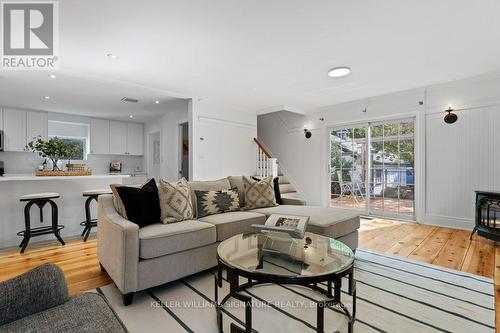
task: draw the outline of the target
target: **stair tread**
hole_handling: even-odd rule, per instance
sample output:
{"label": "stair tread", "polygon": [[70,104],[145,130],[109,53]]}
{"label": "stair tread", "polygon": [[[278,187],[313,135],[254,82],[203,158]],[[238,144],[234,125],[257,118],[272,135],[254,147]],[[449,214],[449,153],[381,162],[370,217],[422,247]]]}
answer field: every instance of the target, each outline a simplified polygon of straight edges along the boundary
{"label": "stair tread", "polygon": [[285,194],[296,193],[298,192],[294,190],[288,190],[290,191],[285,191],[281,192],[281,194]]}

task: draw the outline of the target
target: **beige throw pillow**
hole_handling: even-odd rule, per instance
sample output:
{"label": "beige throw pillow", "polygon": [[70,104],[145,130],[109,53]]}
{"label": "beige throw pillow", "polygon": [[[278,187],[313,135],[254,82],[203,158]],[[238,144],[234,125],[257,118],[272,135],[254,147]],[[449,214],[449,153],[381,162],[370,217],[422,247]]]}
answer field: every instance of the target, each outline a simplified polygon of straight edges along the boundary
{"label": "beige throw pillow", "polygon": [[161,218],[163,223],[170,223],[177,222],[194,218],[194,212],[190,189],[185,178],[183,178],[176,182],[169,182],[162,179],[159,184],[159,193],[161,212]]}
{"label": "beige throw pillow", "polygon": [[252,209],[259,208],[272,207],[277,206],[276,202],[273,181],[273,177],[267,177],[258,182],[250,177],[243,176],[243,181],[245,189],[245,209]]}

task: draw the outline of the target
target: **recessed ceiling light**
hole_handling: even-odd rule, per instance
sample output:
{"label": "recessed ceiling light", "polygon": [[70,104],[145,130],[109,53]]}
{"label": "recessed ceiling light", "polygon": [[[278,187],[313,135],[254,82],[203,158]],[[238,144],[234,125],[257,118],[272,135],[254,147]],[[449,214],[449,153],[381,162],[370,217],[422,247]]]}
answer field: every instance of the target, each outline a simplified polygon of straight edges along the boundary
{"label": "recessed ceiling light", "polygon": [[133,119],[134,118],[132,114],[128,116],[130,117],[128,118]]}
{"label": "recessed ceiling light", "polygon": [[116,60],[118,59],[118,56],[111,53],[109,53],[108,52],[107,57],[111,59]]}
{"label": "recessed ceiling light", "polygon": [[50,98],[50,96],[45,96],[43,97],[45,100],[49,100]]}
{"label": "recessed ceiling light", "polygon": [[343,66],[341,67],[337,67],[332,69],[328,72],[328,76],[331,77],[342,77],[347,75],[351,72],[351,68]]}
{"label": "recessed ceiling light", "polygon": [[159,104],[161,102],[159,100],[155,100],[155,104]]}
{"label": "recessed ceiling light", "polygon": [[54,74],[49,74],[49,78],[54,79],[56,78],[56,75]]}

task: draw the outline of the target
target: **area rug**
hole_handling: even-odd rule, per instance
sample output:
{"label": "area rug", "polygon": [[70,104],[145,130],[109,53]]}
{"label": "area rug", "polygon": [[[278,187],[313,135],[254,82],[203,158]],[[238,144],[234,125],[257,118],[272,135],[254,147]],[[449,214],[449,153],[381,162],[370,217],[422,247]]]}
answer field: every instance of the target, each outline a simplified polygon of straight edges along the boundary
{"label": "area rug", "polygon": [[[494,285],[491,279],[389,255],[358,249],[356,253],[355,276],[357,283],[357,316],[354,328],[355,332],[495,332]],[[178,332],[217,332],[216,315],[212,302],[214,298],[214,276],[210,270],[177,281],[136,294],[132,305],[125,307],[121,304],[120,294],[113,284],[98,289],[130,332],[162,331],[171,333]],[[321,299],[320,295],[304,287],[294,286],[262,285],[249,289],[248,293],[253,299],[253,332],[316,332],[316,311],[314,299]],[[243,328],[244,314],[244,305],[236,301],[228,303],[224,311],[224,331],[228,333],[231,321]],[[347,332],[347,318],[337,309],[325,310],[325,332]],[[343,290],[342,300],[351,308],[352,299]],[[227,295],[229,285],[225,282],[218,295]]]}

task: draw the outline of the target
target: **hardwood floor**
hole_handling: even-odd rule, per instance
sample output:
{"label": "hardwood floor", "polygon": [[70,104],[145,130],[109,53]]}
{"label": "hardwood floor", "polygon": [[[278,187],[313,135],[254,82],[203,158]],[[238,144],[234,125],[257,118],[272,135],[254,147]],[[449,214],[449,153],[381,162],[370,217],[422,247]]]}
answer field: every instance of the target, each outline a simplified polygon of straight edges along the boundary
{"label": "hardwood floor", "polygon": [[470,240],[470,232],[461,230],[424,225],[413,223],[379,219],[362,220],[359,239],[359,247],[408,258],[474,274],[494,278],[495,285],[496,332],[500,333],[500,244],[486,239],[475,234],[472,240]]}
{"label": "hardwood floor", "polygon": [[[500,332],[500,245],[476,235],[471,241],[469,238],[470,232],[466,231],[411,223],[380,219],[362,220],[359,239],[361,248],[368,249],[404,257],[492,278],[495,280],[497,318],[496,319],[497,332]],[[18,249],[7,250],[0,252],[0,281],[14,277],[44,263],[55,263],[61,267],[67,278],[70,294],[76,294],[80,292],[109,284],[111,281],[107,274],[101,272],[97,258],[96,239],[91,237],[87,242],[76,240],[68,241],[66,246],[62,246],[57,243],[38,245],[30,245],[24,254],[19,254]]]}

